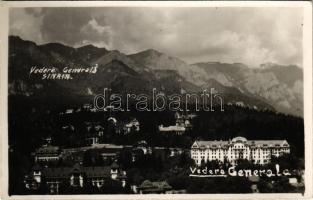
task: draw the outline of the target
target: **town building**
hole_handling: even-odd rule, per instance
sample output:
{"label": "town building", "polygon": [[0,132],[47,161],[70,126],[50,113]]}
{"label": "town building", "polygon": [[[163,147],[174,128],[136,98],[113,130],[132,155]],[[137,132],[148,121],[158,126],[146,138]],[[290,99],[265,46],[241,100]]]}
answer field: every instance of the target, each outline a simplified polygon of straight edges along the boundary
{"label": "town building", "polygon": [[86,144],[89,145],[99,144],[99,138],[98,134],[97,134],[94,132],[90,133],[87,133],[85,137]]}
{"label": "town building", "polygon": [[98,136],[101,137],[104,135],[104,128],[101,124],[100,122],[85,122],[86,130],[89,132],[93,132],[97,133]]}
{"label": "town building", "polygon": [[62,150],[61,156],[62,162],[66,163],[70,163],[74,164],[76,163],[83,164],[84,156],[85,152],[84,150],[72,152],[71,151],[67,151],[65,148],[64,150]]}
{"label": "town building", "polygon": [[120,152],[124,150],[126,148],[132,148],[132,146],[123,145],[105,144],[92,144],[91,146],[81,147],[77,148],[63,149],[61,154],[62,160],[67,161],[79,163],[82,163],[85,152],[89,152],[92,157],[101,157],[103,162],[107,163],[111,163],[116,160],[118,159]]}
{"label": "town building", "polygon": [[140,140],[142,141],[139,141],[135,144],[133,146],[133,150],[140,150],[144,153],[142,154],[151,154],[152,152],[151,146],[150,148],[145,140]]}
{"label": "town building", "polygon": [[82,107],[84,110],[88,110],[92,109],[92,105],[87,103],[82,106]]}
{"label": "town building", "polygon": [[110,124],[115,131],[116,134],[124,134],[124,135],[140,131],[140,122],[135,118],[131,120],[123,121],[117,121],[115,118],[111,117],[108,120],[109,123],[110,121]]}
{"label": "town building", "polygon": [[207,163],[205,162],[216,160],[223,163],[223,162],[227,161],[232,164],[236,164],[238,159],[244,159],[252,161],[255,164],[266,164],[270,162],[272,156],[278,157],[284,154],[290,153],[290,146],[286,140],[248,140],[243,137],[236,137],[231,140],[227,141],[196,141],[192,144],[191,149],[191,157],[197,165],[201,165],[202,162]]}
{"label": "town building", "polygon": [[38,165],[34,166],[29,174],[25,176],[25,187],[30,190],[35,190],[39,188],[40,184],[44,183],[48,186],[49,194],[58,194],[60,189],[61,185],[67,185],[70,187],[79,187],[83,188],[88,183],[93,186],[100,188],[106,180],[110,179],[113,180],[120,181],[124,188],[126,184],[126,172],[120,170],[119,166],[115,162],[110,166],[104,166],[84,167],[79,164],[78,163],[71,167],[54,167],[42,168]]}
{"label": "town building", "polygon": [[133,131],[138,132],[140,129],[140,125],[139,121],[135,118],[124,125],[124,134],[127,134]]}
{"label": "town building", "polygon": [[172,187],[165,181],[158,181],[152,182],[148,180],[144,180],[141,185],[136,188],[136,191],[141,194],[159,194],[163,193],[164,194],[168,191],[172,190]]}
{"label": "town building", "polygon": [[87,133],[85,135],[85,139],[86,145],[90,145],[99,144],[103,138],[104,134],[104,127],[98,122],[85,122],[86,128]]}
{"label": "town building", "polygon": [[162,125],[162,124],[158,127],[160,132],[163,133],[173,133],[177,135],[181,135],[185,133],[188,130],[192,129],[192,125],[191,120],[196,116],[192,114],[187,114],[185,115],[178,112],[176,112],[175,115],[175,125],[166,126],[168,127]]}
{"label": "town building", "polygon": [[58,146],[54,146],[47,144],[44,145],[34,151],[36,152],[33,153],[35,161],[36,162],[45,162],[58,161],[60,157],[61,151],[59,147]]}
{"label": "town building", "polygon": [[184,152],[182,148],[169,148],[170,154],[169,156],[171,157],[180,155]]}
{"label": "town building", "polygon": [[173,133],[177,135],[183,135],[181,134],[185,133],[186,129],[185,127],[178,125],[170,126],[166,127],[162,125],[159,125],[159,131],[163,133]]}
{"label": "town building", "polygon": [[67,109],[65,112],[65,114],[73,114],[74,110],[75,109]]}
{"label": "town building", "polygon": [[49,137],[45,137],[43,140],[45,145],[46,144],[49,145],[47,144],[51,144],[52,140],[52,137],[51,136],[47,136]]}
{"label": "town building", "polygon": [[191,120],[196,116],[193,114],[182,114],[178,112],[176,112],[175,115],[176,122],[176,126],[186,127],[184,128],[189,129],[193,128],[192,127]]}
{"label": "town building", "polygon": [[103,149],[101,149],[101,156],[104,162],[108,162],[112,161],[117,160],[118,157],[121,150],[117,149],[113,149],[105,148]]}

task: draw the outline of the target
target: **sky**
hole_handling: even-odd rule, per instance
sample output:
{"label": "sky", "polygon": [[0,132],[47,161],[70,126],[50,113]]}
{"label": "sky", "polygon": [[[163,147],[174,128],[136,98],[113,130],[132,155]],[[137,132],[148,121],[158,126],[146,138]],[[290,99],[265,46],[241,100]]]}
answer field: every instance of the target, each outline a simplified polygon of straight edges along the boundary
{"label": "sky", "polygon": [[302,63],[302,8],[232,8],[228,7],[222,8],[129,8],[119,8],[10,8],[10,35],[16,35],[26,40],[30,40],[40,44],[52,42],[59,42],[69,46],[77,47],[90,44],[100,47],[104,47],[110,50],[118,50],[126,54],[130,54],[149,49],[154,49],[164,53],[181,59],[189,64],[199,62],[213,62],[242,63],[255,68],[261,64],[271,62],[286,65],[295,64],[301,67]]}

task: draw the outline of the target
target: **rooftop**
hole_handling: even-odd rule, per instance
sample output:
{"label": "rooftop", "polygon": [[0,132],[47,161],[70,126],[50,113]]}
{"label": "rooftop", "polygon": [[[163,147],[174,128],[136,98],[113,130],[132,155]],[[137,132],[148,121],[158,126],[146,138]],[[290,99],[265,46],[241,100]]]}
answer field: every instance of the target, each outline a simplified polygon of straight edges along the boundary
{"label": "rooftop", "polygon": [[236,137],[229,141],[222,140],[216,141],[218,140],[210,141],[198,140],[194,142],[195,143],[191,146],[194,148],[219,148],[217,147],[223,148],[227,147],[230,145],[237,143],[244,143],[252,147],[289,147],[289,145],[287,141],[285,140],[247,140],[246,138],[242,137]]}
{"label": "rooftop", "polygon": [[44,154],[55,153],[59,153],[59,149],[60,150],[58,146],[46,145],[45,145],[41,147],[37,149],[36,149],[35,153],[38,154]]}
{"label": "rooftop", "polygon": [[172,189],[172,187],[165,181],[158,181],[152,182],[148,180],[143,181],[142,183],[138,188],[138,189],[142,189],[147,191],[147,190],[151,192],[155,192],[159,191]]}
{"label": "rooftop", "polygon": [[[68,178],[70,177],[72,173],[80,173],[84,174],[87,178],[102,177],[100,178],[106,177],[110,177],[111,175],[111,170],[112,166],[100,166],[88,167],[84,167],[78,164],[76,164],[72,167],[55,167],[43,168],[42,171],[42,175],[46,178]],[[120,173],[119,175],[121,176],[125,176],[125,174]],[[118,165],[114,166],[112,167],[118,167]]]}
{"label": "rooftop", "polygon": [[187,128],[180,126],[178,126],[174,125],[176,126],[171,126],[165,127],[162,125],[159,126],[159,131],[163,132],[178,131],[185,131],[186,129]]}

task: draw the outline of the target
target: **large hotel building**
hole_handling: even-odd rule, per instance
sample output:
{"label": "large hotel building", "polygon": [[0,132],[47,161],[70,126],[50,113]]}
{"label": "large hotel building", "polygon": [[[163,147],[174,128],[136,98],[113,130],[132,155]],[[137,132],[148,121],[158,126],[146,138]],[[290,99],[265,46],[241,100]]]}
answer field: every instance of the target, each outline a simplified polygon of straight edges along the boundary
{"label": "large hotel building", "polygon": [[195,141],[191,148],[191,158],[195,161],[197,165],[201,165],[202,162],[204,162],[216,160],[220,162],[223,162],[227,161],[235,165],[238,159],[246,159],[251,161],[256,164],[265,164],[269,163],[272,156],[280,157],[283,154],[290,153],[290,146],[286,140],[248,140],[243,137],[236,137],[231,140],[227,141]]}

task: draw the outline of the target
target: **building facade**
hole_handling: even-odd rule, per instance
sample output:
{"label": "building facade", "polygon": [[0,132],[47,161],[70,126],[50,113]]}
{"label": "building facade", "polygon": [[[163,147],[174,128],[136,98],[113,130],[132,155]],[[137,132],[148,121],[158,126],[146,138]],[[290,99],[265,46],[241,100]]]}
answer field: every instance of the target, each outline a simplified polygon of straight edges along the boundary
{"label": "building facade", "polygon": [[173,133],[177,135],[182,135],[188,130],[192,129],[192,125],[191,121],[195,116],[194,114],[190,114],[186,115],[181,114],[178,112],[176,112],[175,115],[175,121],[176,119],[175,125],[167,126],[167,127],[162,124],[158,126],[160,132],[163,133]]}
{"label": "building facade", "polygon": [[272,156],[278,157],[284,154],[290,153],[290,146],[286,140],[248,140],[243,137],[236,137],[231,140],[227,141],[195,141],[191,148],[191,157],[197,165],[201,165],[201,163],[215,160],[223,163],[227,161],[235,165],[239,159],[244,159],[252,161],[255,164],[266,164],[270,162]]}
{"label": "building facade", "polygon": [[84,167],[78,163],[71,167],[42,167],[37,164],[32,169],[29,174],[26,175],[24,181],[25,187],[29,190],[37,190],[41,184],[46,184],[48,188],[48,192],[51,194],[58,194],[61,185],[65,185],[69,187],[78,187],[83,188],[88,184],[99,188],[103,185],[105,181],[110,180],[120,181],[122,187],[125,187],[126,183],[127,176],[125,171],[120,170],[119,166],[115,162],[110,166],[104,166]]}
{"label": "building facade", "polygon": [[124,125],[123,130],[124,130],[124,134],[128,134],[132,132],[132,131],[136,132],[140,131],[140,124],[138,120],[136,119],[134,119]]}
{"label": "building facade", "polygon": [[35,162],[44,162],[57,161],[59,160],[61,151],[58,146],[54,146],[47,144],[39,148],[34,152],[33,153],[35,160]]}

